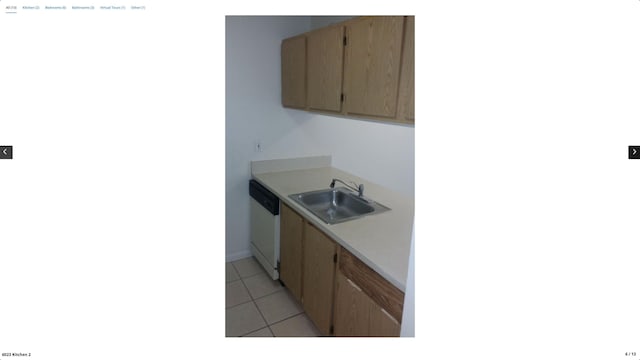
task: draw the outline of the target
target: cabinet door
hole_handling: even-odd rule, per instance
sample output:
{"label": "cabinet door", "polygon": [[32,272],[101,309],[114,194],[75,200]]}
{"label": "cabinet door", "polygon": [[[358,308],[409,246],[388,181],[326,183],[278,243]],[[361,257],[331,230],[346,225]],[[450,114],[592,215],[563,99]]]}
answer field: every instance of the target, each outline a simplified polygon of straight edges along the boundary
{"label": "cabinet door", "polygon": [[403,33],[404,17],[369,17],[348,23],[346,28],[347,44],[345,50],[345,113],[361,115],[370,115],[391,118],[395,118],[397,114],[397,105]]}
{"label": "cabinet door", "polygon": [[360,288],[338,271],[336,275],[336,291],[334,321],[334,332],[336,336],[365,336],[369,335],[370,308],[371,300]]}
{"label": "cabinet door", "polygon": [[301,302],[302,290],[302,250],[303,228],[304,223],[302,217],[283,203],[281,203],[280,255],[280,279],[296,298]]}
{"label": "cabinet door", "polygon": [[377,336],[396,337],[400,335],[400,325],[396,319],[395,319],[387,312],[375,302],[371,301],[369,320],[369,336]]}
{"label": "cabinet door", "polygon": [[333,26],[309,32],[307,36],[307,49],[308,59],[307,64],[308,96],[307,100],[309,109],[314,110],[322,110],[340,112],[341,108],[342,79],[343,65],[343,33],[344,31],[342,26]]}
{"label": "cabinet door", "polygon": [[311,224],[306,223],[305,228],[303,284],[303,307],[308,316],[315,324],[322,334],[329,335],[331,326],[335,267],[334,258],[336,254],[336,244],[329,238]]}
{"label": "cabinet door", "polygon": [[306,104],[306,40],[305,35],[283,40],[281,46],[281,82],[282,92],[281,97],[283,107],[304,108]]}
{"label": "cabinet door", "polygon": [[342,272],[338,271],[336,275],[336,291],[334,317],[335,336],[373,336],[396,337],[400,335],[400,326],[399,322],[380,306],[373,301],[366,293],[351,280],[346,277]]}
{"label": "cabinet door", "polygon": [[399,108],[399,120],[405,122],[414,123],[415,119],[415,104],[414,98],[415,90],[415,81],[414,83],[415,73],[415,19],[412,15],[406,18],[405,29],[405,34],[400,84]]}
{"label": "cabinet door", "polygon": [[404,301],[404,293],[390,283],[380,275],[344,248],[340,249],[339,271],[343,273],[346,277],[350,279],[368,295],[373,301],[382,307],[398,321],[401,321]]}

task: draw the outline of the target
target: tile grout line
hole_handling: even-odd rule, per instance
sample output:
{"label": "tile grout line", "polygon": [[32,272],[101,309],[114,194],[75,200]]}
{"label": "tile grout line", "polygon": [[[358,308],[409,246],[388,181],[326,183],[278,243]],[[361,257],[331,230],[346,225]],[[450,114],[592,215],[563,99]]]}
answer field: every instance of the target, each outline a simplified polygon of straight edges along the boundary
{"label": "tile grout line", "polygon": [[[243,337],[251,333],[267,328],[270,332],[273,337],[277,337],[271,326],[278,324],[295,317],[304,314],[304,310],[298,313],[277,321],[270,325],[257,305],[256,300],[259,300],[283,291],[287,292],[289,291],[286,287],[279,283],[279,289],[271,293],[266,294],[256,298],[254,298],[244,280],[253,277],[264,274],[271,280],[272,280],[266,272],[264,271],[249,275],[243,277],[235,266],[232,261],[231,264],[236,271],[238,275],[239,279],[249,295],[252,300],[251,300],[261,316],[267,326],[249,332],[238,336]],[[244,304],[246,304],[250,301],[243,302],[245,303],[235,305],[234,307]]]}
{"label": "tile grout line", "polygon": [[[301,310],[300,312],[280,320],[273,322],[275,323],[269,324],[267,325],[273,336],[273,337],[277,337],[274,332],[272,328],[272,326],[283,322],[299,315],[304,314],[304,310]],[[275,294],[275,293],[283,291],[288,292],[288,289],[282,285],[282,289],[278,291],[268,295],[266,295],[260,298],[262,298]],[[256,306],[260,312],[261,312],[259,307],[257,307],[257,303]],[[265,321],[266,323],[266,319],[265,317]]]}
{"label": "tile grout line", "polygon": [[[240,305],[245,304],[249,302],[255,302],[258,300],[260,300],[273,295],[279,292],[282,292],[287,290],[285,289],[287,288],[263,295],[254,299],[248,289],[245,283],[243,281],[242,283],[243,285],[250,297],[250,300],[245,301],[232,306],[225,309],[231,309]],[[235,280],[238,281],[242,281],[240,280]]]}
{"label": "tile grout line", "polygon": [[230,307],[227,307],[224,309],[229,310],[230,310],[239,306],[242,305],[246,304],[250,302],[253,302],[253,300],[249,300],[249,301],[242,302]]}
{"label": "tile grout line", "polygon": [[[268,321],[267,321],[259,307],[258,307],[256,302],[248,288],[248,287],[244,281],[244,278],[241,277],[240,281],[241,281],[245,289],[249,295],[252,300],[251,301],[263,320],[266,326],[264,327],[269,327]],[[259,328],[261,329],[254,330],[249,332],[242,335],[240,335],[240,337],[245,336],[251,333],[259,330],[264,328]],[[273,336],[273,332],[269,329],[272,334]]]}
{"label": "tile grout line", "polygon": [[[283,291],[288,291],[284,286],[280,285],[281,289],[265,295],[255,298],[253,296],[249,290],[248,287],[244,281],[244,279],[255,276],[261,274],[255,274],[245,278],[241,278],[240,280],[250,296],[251,300],[263,319],[266,325],[265,327],[268,328],[273,337],[277,337],[271,326],[279,323],[299,315],[303,313],[303,311],[283,319],[270,324],[269,323],[262,312],[259,306],[257,305],[256,300],[259,300]],[[259,329],[249,332],[240,336],[240,337],[245,336],[253,332],[258,331],[265,328],[264,327]],[[249,302],[249,301],[242,303],[245,304]],[[238,304],[237,306],[242,304]]]}
{"label": "tile grout line", "polygon": [[[284,290],[282,289],[275,291],[261,296],[259,297],[253,298],[253,297],[249,291],[249,294],[251,296],[254,301],[263,299],[264,298],[275,294]],[[246,284],[245,285],[246,287]]]}
{"label": "tile grout line", "polygon": [[[243,337],[249,334],[261,330],[267,327],[274,338],[273,331],[269,327],[269,325],[259,308],[255,302],[252,295],[244,281],[245,276],[244,278],[240,273],[232,261],[231,264],[243,286],[249,295],[251,300],[243,303],[235,305],[234,307],[247,303],[252,302],[254,306],[258,311],[266,326],[255,330],[247,332],[247,333],[236,336],[238,337]],[[248,276],[249,277],[259,275],[259,273]],[[233,308],[233,307],[229,308],[229,309]]]}
{"label": "tile grout line", "polygon": [[268,325],[270,328],[273,325],[275,325],[290,319],[300,315],[303,314],[304,314],[304,312],[300,312],[300,313],[295,314],[281,320],[277,321],[272,324]]}
{"label": "tile grout line", "polygon": [[282,285],[278,282],[278,287],[276,291],[257,297],[254,298],[254,297],[249,290],[248,287],[244,281],[246,279],[265,274],[269,280],[269,281],[273,281],[266,272],[261,272],[263,273],[258,273],[244,277],[240,277],[240,280],[242,280],[244,285],[248,292],[251,298],[255,301],[255,300],[259,300],[266,297],[274,294],[277,292],[281,291],[286,290],[286,287]]}
{"label": "tile grout line", "polygon": [[[268,322],[264,316],[262,312],[253,298],[253,295],[250,293],[248,288],[243,279],[241,279],[243,285],[252,299],[252,301],[255,307],[262,318],[267,327],[269,327],[269,323]],[[271,333],[273,334],[273,333],[270,328]],[[243,336],[248,334],[249,333],[242,335]]]}
{"label": "tile grout line", "polygon": [[273,331],[272,331],[268,322],[262,313],[262,312],[255,302],[254,300],[254,303],[265,323],[267,328],[269,328],[269,330],[275,338],[275,335],[273,335]]}
{"label": "tile grout line", "polygon": [[[266,326],[261,328],[248,333],[243,335],[238,336],[241,337],[245,337],[250,334],[254,332],[256,332],[267,328],[271,335],[270,337],[275,337],[275,336],[269,327],[270,326]],[[268,337],[270,336],[265,336]]]}
{"label": "tile grout line", "polygon": [[[254,300],[249,300],[235,305],[225,309],[232,309],[238,306],[246,304],[250,302],[253,302],[256,307],[267,324],[267,327],[271,327],[271,326],[292,318],[299,315],[304,314],[304,309],[299,312],[283,319],[275,322],[269,325],[256,303],[256,300],[259,300],[275,294],[278,292],[283,291],[287,291],[286,289],[282,290],[269,294],[263,296]],[[246,289],[246,286],[243,282],[243,287],[244,285]]]}
{"label": "tile grout line", "polygon": [[239,279],[243,278],[242,277],[239,272],[235,265],[234,266],[233,262],[230,262],[236,273],[237,274]]}

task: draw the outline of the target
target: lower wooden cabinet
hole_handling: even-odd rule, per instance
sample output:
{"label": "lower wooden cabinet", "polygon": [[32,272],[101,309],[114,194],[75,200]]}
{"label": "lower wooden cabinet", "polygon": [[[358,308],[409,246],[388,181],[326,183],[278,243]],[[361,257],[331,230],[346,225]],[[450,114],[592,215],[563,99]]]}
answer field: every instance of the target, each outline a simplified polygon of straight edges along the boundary
{"label": "lower wooden cabinet", "polygon": [[367,336],[369,332],[370,309],[372,301],[363,291],[339,271],[336,276],[336,294],[335,299],[334,332],[336,336]]}
{"label": "lower wooden cabinet", "polygon": [[302,304],[304,311],[323,335],[348,336],[399,336],[404,294],[381,276],[348,251],[340,246],[299,214],[283,203],[281,210],[280,278],[283,283]]}
{"label": "lower wooden cabinet", "polygon": [[399,336],[400,332],[400,323],[381,307],[377,304],[354,283],[340,272],[336,274],[336,286],[334,332],[335,336]]}
{"label": "lower wooden cabinet", "polygon": [[280,255],[280,266],[279,268],[280,280],[290,291],[297,300],[301,302],[302,296],[302,258],[304,222],[303,218],[289,207],[282,202],[281,204]]}
{"label": "lower wooden cabinet", "polygon": [[334,331],[336,336],[400,336],[400,324],[404,299],[404,294],[344,248],[340,248],[340,256],[336,280],[336,290],[334,316]]}
{"label": "lower wooden cabinet", "polygon": [[373,336],[396,337],[400,335],[400,323],[395,319],[385,310],[383,308],[372,301],[370,309],[369,330],[369,336]]}
{"label": "lower wooden cabinet", "polygon": [[337,252],[336,244],[313,225],[306,223],[305,228],[303,268],[303,307],[306,313],[323,335],[331,335],[333,301],[334,277],[335,271],[335,263]]}

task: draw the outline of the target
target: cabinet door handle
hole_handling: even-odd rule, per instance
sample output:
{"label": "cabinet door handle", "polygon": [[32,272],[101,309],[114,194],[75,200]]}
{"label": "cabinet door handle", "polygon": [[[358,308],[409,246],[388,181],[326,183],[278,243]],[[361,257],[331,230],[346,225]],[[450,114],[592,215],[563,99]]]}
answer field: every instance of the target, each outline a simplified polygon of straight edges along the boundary
{"label": "cabinet door handle", "polygon": [[390,319],[395,323],[398,324],[400,323],[384,309],[385,308],[380,307],[381,311]]}
{"label": "cabinet door handle", "polygon": [[346,279],[351,286],[355,287],[358,291],[362,292],[361,288],[358,286],[348,278],[346,278]]}

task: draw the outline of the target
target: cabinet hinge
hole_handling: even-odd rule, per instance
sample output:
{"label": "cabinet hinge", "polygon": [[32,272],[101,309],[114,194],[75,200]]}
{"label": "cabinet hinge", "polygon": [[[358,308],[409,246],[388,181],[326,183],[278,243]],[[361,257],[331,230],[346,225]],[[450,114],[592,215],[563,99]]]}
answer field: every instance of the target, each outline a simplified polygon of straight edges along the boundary
{"label": "cabinet hinge", "polygon": [[345,36],[343,36],[343,46],[346,46],[347,44],[347,37]]}
{"label": "cabinet hinge", "polygon": [[340,98],[340,102],[344,102],[344,93],[341,93]]}
{"label": "cabinet hinge", "polygon": [[329,331],[330,334],[334,334],[334,327],[335,326],[331,325]]}
{"label": "cabinet hinge", "polygon": [[333,258],[333,262],[336,263],[337,263],[337,254],[338,253],[334,254]]}

